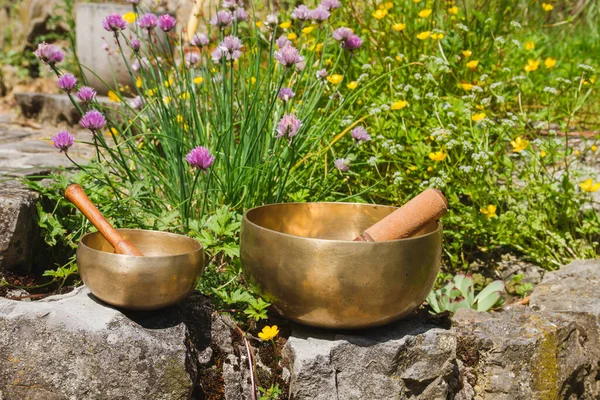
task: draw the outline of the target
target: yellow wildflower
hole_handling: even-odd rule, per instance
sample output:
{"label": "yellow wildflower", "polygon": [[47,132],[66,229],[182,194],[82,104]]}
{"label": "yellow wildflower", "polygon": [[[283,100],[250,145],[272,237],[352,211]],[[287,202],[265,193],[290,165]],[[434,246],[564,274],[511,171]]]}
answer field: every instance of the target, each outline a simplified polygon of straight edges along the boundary
{"label": "yellow wildflower", "polygon": [[406,28],[406,24],[402,23],[396,23],[392,25],[392,29],[394,29],[396,31],[401,31],[405,29]]}
{"label": "yellow wildflower", "polygon": [[179,113],[176,117],[176,119],[178,123],[182,123],[184,120],[183,115],[182,117]]}
{"label": "yellow wildflower", "polygon": [[426,18],[431,15],[432,11],[432,9],[422,9],[424,10],[420,11],[418,15],[422,18]]}
{"label": "yellow wildflower", "polygon": [[297,39],[297,35],[294,33],[292,32],[288,34],[287,37],[288,40],[293,40]]}
{"label": "yellow wildflower", "polygon": [[426,31],[419,33],[416,37],[420,40],[424,40],[428,38],[430,35],[431,34],[430,31]]}
{"label": "yellow wildflower", "polygon": [[427,169],[428,172],[432,172],[433,171],[433,167],[429,166]]}
{"label": "yellow wildflower", "polygon": [[390,108],[392,109],[390,110],[400,110],[404,108],[408,105],[408,101],[404,100],[398,100],[400,101],[393,102]]}
{"label": "yellow wildflower", "polygon": [[329,66],[333,64],[333,62],[331,58],[328,58],[325,62],[325,64],[324,62],[325,66]]}
{"label": "yellow wildflower", "polygon": [[525,71],[527,72],[531,72],[537,70],[541,61],[537,60],[529,59],[527,63],[524,68]]}
{"label": "yellow wildflower", "polygon": [[540,157],[543,158],[547,156],[547,152],[543,150],[541,151],[540,152]]}
{"label": "yellow wildflower", "polygon": [[473,61],[469,61],[466,65],[468,68],[473,69],[477,68],[479,61],[477,60],[471,60]]}
{"label": "yellow wildflower", "polygon": [[480,208],[480,212],[486,216],[489,219],[496,217],[497,217],[496,212],[497,208],[495,205],[489,204],[488,206]]}
{"label": "yellow wildflower", "polygon": [[153,89],[149,89],[146,91],[146,95],[150,97],[153,97],[155,93],[155,90]]}
{"label": "yellow wildflower", "polygon": [[110,91],[109,89],[108,94],[109,101],[114,102],[119,102],[121,101],[119,96],[118,95],[118,94],[111,90]]}
{"label": "yellow wildflower", "polygon": [[477,122],[483,120],[486,116],[487,115],[483,112],[479,113],[477,113],[473,115],[472,115],[471,119],[475,122]]}
{"label": "yellow wildflower", "polygon": [[196,84],[201,84],[203,81],[203,77],[199,76],[195,78],[194,77],[193,82]]}
{"label": "yellow wildflower", "polygon": [[386,2],[384,6],[385,9],[388,10],[392,8],[393,8],[393,3],[391,2]]}
{"label": "yellow wildflower", "polygon": [[374,17],[379,20],[385,17],[388,13],[389,12],[385,9],[378,9],[372,14],[373,16]]}
{"label": "yellow wildflower", "polygon": [[137,88],[141,88],[143,86],[143,82],[142,81],[141,76],[138,76],[136,79],[136,80],[135,84]]}
{"label": "yellow wildflower", "polygon": [[357,81],[353,81],[348,84],[347,83],[347,88],[351,90],[355,89],[358,85],[358,82]]}
{"label": "yellow wildflower", "polygon": [[431,38],[435,40],[440,40],[444,38],[444,34],[442,33],[435,33],[431,35]]}
{"label": "yellow wildflower", "polygon": [[579,156],[580,155],[580,151],[578,150],[574,150],[573,154],[576,156]]}
{"label": "yellow wildflower", "polygon": [[461,85],[463,89],[468,91],[472,89],[473,87],[473,85],[469,83],[464,82],[462,83],[461,84]]}
{"label": "yellow wildflower", "polygon": [[464,50],[466,51],[462,51],[462,54],[466,57],[470,57],[472,55],[472,51],[470,50]]}
{"label": "yellow wildflower", "polygon": [[479,110],[484,110],[484,106],[482,105],[476,105],[475,108]]}
{"label": "yellow wildflower", "polygon": [[263,22],[261,21],[257,21],[256,23],[256,27],[259,28],[261,28],[263,26]]}
{"label": "yellow wildflower", "polygon": [[282,22],[279,26],[280,28],[285,29],[289,29],[291,26],[291,21],[284,21],[286,22]]}
{"label": "yellow wildflower", "polygon": [[459,14],[458,13],[458,8],[457,6],[453,6],[448,9],[448,13],[455,15]]}
{"label": "yellow wildflower", "polygon": [[303,28],[302,31],[303,34],[310,34],[314,29],[314,27],[313,26],[310,26]]}
{"label": "yellow wildflower", "polygon": [[404,61],[403,60],[404,58],[400,55],[398,55],[395,57],[398,62]]}
{"label": "yellow wildflower", "polygon": [[510,142],[514,152],[518,153],[524,150],[528,147],[529,143],[529,141],[525,139],[523,139],[519,136],[514,140]]}
{"label": "yellow wildflower", "polygon": [[545,61],[544,62],[545,67],[548,69],[549,69],[555,66],[557,62],[557,61],[555,58],[547,57]]}
{"label": "yellow wildflower", "polygon": [[174,82],[174,79],[172,78],[167,79],[169,80],[164,81],[164,86],[167,87],[167,88],[172,86]]}
{"label": "yellow wildflower", "polygon": [[600,188],[600,182],[595,182],[590,178],[589,178],[585,181],[580,183],[580,187],[583,191],[588,192],[595,192],[599,190]]}
{"label": "yellow wildflower", "polygon": [[163,103],[165,104],[169,104],[171,102],[172,98],[170,96],[167,96],[163,97]]}
{"label": "yellow wildflower", "polygon": [[262,331],[258,333],[258,337],[264,341],[272,340],[274,338],[278,335],[279,331],[279,330],[276,324],[272,326],[265,326],[262,330]]}
{"label": "yellow wildflower", "polygon": [[554,8],[553,5],[546,3],[542,3],[542,7],[544,11],[548,12],[552,10]]}
{"label": "yellow wildflower", "polygon": [[108,130],[107,130],[105,134],[108,136],[115,136],[119,133],[117,129],[113,127]]}
{"label": "yellow wildflower", "polygon": [[532,41],[526,41],[525,45],[525,49],[529,51],[529,50],[533,50],[535,47],[535,43]]}
{"label": "yellow wildflower", "polygon": [[430,154],[428,155],[431,160],[438,162],[442,161],[447,157],[447,153],[442,150],[441,150],[437,152],[428,153]]}
{"label": "yellow wildflower", "polygon": [[250,81],[253,86],[256,82],[257,81],[255,77],[253,75],[250,80]]}
{"label": "yellow wildflower", "polygon": [[413,0],[414,3],[418,3],[422,0]]}
{"label": "yellow wildflower", "polygon": [[134,23],[137,18],[137,14],[136,14],[133,12],[129,12],[123,15],[122,14],[123,19],[129,24]]}
{"label": "yellow wildflower", "polygon": [[592,145],[590,149],[592,152],[596,152],[597,151],[597,147],[596,145]]}
{"label": "yellow wildflower", "polygon": [[329,76],[326,78],[328,81],[334,85],[336,85],[340,83],[343,79],[343,76],[338,74],[334,74],[330,76]]}

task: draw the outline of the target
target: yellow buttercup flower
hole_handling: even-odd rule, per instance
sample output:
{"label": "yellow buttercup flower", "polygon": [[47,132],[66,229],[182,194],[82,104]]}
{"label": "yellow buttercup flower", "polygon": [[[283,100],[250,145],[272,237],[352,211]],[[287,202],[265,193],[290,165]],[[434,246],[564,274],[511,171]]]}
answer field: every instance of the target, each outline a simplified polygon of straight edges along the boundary
{"label": "yellow buttercup flower", "polygon": [[358,85],[358,82],[357,81],[353,81],[348,84],[347,83],[347,88],[351,90],[355,89]]}
{"label": "yellow buttercup flower", "polygon": [[545,158],[547,156],[547,152],[543,150],[541,151],[540,152],[540,156],[541,158]]}
{"label": "yellow buttercup flower", "polygon": [[398,62],[400,62],[404,60],[404,57],[400,56],[402,55],[398,55],[395,57]]}
{"label": "yellow buttercup flower", "polygon": [[497,217],[496,212],[497,208],[495,205],[489,204],[488,206],[480,208],[480,212],[486,216],[489,219],[496,217]]}
{"label": "yellow buttercup flower", "polygon": [[199,76],[195,78],[194,77],[193,82],[196,84],[201,84],[203,81],[203,77]]}
{"label": "yellow buttercup flower", "polygon": [[149,97],[153,97],[155,93],[155,90],[153,89],[149,89],[146,91],[146,95]]}
{"label": "yellow buttercup flower", "polygon": [[401,31],[405,29],[406,28],[406,24],[402,23],[397,23],[392,25],[392,29],[394,29],[396,31]]}
{"label": "yellow buttercup flower", "polygon": [[525,71],[527,72],[531,72],[537,70],[541,61],[537,60],[529,59],[527,63],[524,68]]}
{"label": "yellow buttercup flower", "polygon": [[597,147],[596,145],[592,145],[590,148],[590,149],[592,152],[596,152],[597,151]]}
{"label": "yellow buttercup flower", "polygon": [[453,6],[448,9],[448,13],[455,15],[459,14],[458,13],[458,8],[457,6]]}
{"label": "yellow buttercup flower", "polygon": [[191,97],[189,92],[184,92],[179,95],[179,98],[185,100],[190,99],[190,97]]}
{"label": "yellow buttercup flower", "polygon": [[466,65],[468,68],[473,69],[477,68],[479,61],[477,60],[471,60],[473,61],[469,61]]}
{"label": "yellow buttercup flower", "polygon": [[426,31],[419,33],[416,37],[420,40],[424,40],[428,38],[430,35],[431,34],[430,31]]}
{"label": "yellow buttercup flower", "polygon": [[528,147],[529,143],[529,141],[525,139],[523,139],[519,136],[514,140],[510,142],[514,152],[518,153],[524,150]]}
{"label": "yellow buttercup flower", "polygon": [[476,105],[475,108],[479,110],[484,110],[484,106],[482,105]]}
{"label": "yellow buttercup flower", "polygon": [[163,103],[165,104],[169,104],[171,102],[172,98],[170,96],[167,96],[163,97]]}
{"label": "yellow buttercup flower", "polygon": [[393,3],[391,2],[386,2],[384,6],[384,8],[388,10],[392,8],[393,8]]}
{"label": "yellow buttercup flower", "polygon": [[404,108],[408,105],[408,101],[404,100],[398,100],[400,101],[393,102],[390,108],[392,109],[390,110],[400,110]]}
{"label": "yellow buttercup flower", "polygon": [[475,122],[477,122],[483,120],[486,116],[486,114],[482,112],[481,113],[477,113],[472,116],[471,119]]}
{"label": "yellow buttercup flower", "polygon": [[330,76],[329,76],[326,78],[328,81],[334,85],[336,85],[340,83],[343,79],[343,76],[338,74],[334,74]]}
{"label": "yellow buttercup flower", "polygon": [[442,33],[435,33],[431,35],[431,38],[435,40],[440,40],[444,38],[444,34]]}
{"label": "yellow buttercup flower", "polygon": [[297,39],[297,35],[294,33],[292,32],[288,34],[287,37],[288,40],[293,40]]}
{"label": "yellow buttercup flower", "polygon": [[433,171],[433,167],[429,166],[427,169],[428,172],[432,172]]}
{"label": "yellow buttercup flower", "polygon": [[184,120],[183,115],[182,117],[179,113],[176,117],[176,119],[178,123],[182,123]]}
{"label": "yellow buttercup flower", "polygon": [[250,80],[250,81],[253,86],[256,82],[257,80],[253,75]]}
{"label": "yellow buttercup flower", "polygon": [[256,23],[256,27],[259,28],[261,28],[263,25],[263,21],[257,21]]}
{"label": "yellow buttercup flower", "polygon": [[465,90],[469,91],[470,90],[474,87],[473,86],[472,84],[463,82],[462,84],[461,82],[461,87]]}
{"label": "yellow buttercup flower", "polygon": [[545,67],[548,69],[549,69],[555,66],[557,62],[557,61],[555,58],[547,57],[545,61],[544,62]]}
{"label": "yellow buttercup flower", "polygon": [[136,14],[133,12],[129,12],[123,15],[122,14],[123,19],[129,24],[134,23],[137,18],[137,14]]}
{"label": "yellow buttercup flower", "polygon": [[532,41],[526,41],[525,45],[525,49],[529,51],[529,50],[533,50],[535,47],[535,43]]}
{"label": "yellow buttercup flower", "polygon": [[279,330],[276,324],[272,326],[265,326],[262,330],[262,331],[258,333],[258,337],[264,341],[272,340],[274,338],[279,334]]}
{"label": "yellow buttercup flower", "polygon": [[472,55],[472,51],[470,50],[464,50],[466,51],[462,51],[462,54],[466,57],[470,57]]}
{"label": "yellow buttercup flower", "polygon": [[174,82],[174,79],[172,78],[167,79],[169,80],[164,81],[164,83],[163,83],[166,88],[167,86],[167,88],[172,86]]}
{"label": "yellow buttercup flower", "polygon": [[554,8],[553,5],[546,3],[542,3],[542,7],[544,11],[548,12],[552,10]]}
{"label": "yellow buttercup flower", "polygon": [[389,12],[385,9],[378,9],[372,14],[373,16],[374,17],[379,20],[380,19],[384,18],[388,13]]}
{"label": "yellow buttercup flower", "polygon": [[290,28],[292,24],[291,21],[284,21],[286,22],[283,22],[278,26],[283,29],[288,29]]}
{"label": "yellow buttercup flower", "polygon": [[116,128],[113,127],[106,131],[105,135],[110,136],[114,136],[118,135],[119,132],[118,131]]}
{"label": "yellow buttercup flower", "polygon": [[418,3],[422,0],[413,0],[414,3]]}
{"label": "yellow buttercup flower", "polygon": [[303,34],[310,34],[314,29],[314,27],[313,26],[310,26],[303,28],[302,31]]}
{"label": "yellow buttercup flower", "polygon": [[428,153],[430,154],[428,155],[431,160],[438,162],[442,161],[447,157],[447,153],[442,150],[441,150],[437,152]]}
{"label": "yellow buttercup flower", "polygon": [[573,155],[578,156],[580,155],[580,151],[578,150],[574,150],[573,153]]}
{"label": "yellow buttercup flower", "polygon": [[109,99],[109,101],[114,102],[119,102],[121,101],[119,96],[114,91],[110,90],[109,90],[107,95]]}
{"label": "yellow buttercup flower", "polygon": [[138,76],[136,79],[136,80],[135,84],[137,88],[141,88],[143,86],[143,82],[142,81],[141,76]]}
{"label": "yellow buttercup flower", "polygon": [[424,18],[426,18],[431,15],[432,11],[431,9],[424,9],[418,13],[419,17]]}
{"label": "yellow buttercup flower", "polygon": [[590,178],[587,179],[587,180],[580,183],[580,187],[583,191],[588,192],[595,192],[599,190],[600,188],[600,182],[595,182]]}

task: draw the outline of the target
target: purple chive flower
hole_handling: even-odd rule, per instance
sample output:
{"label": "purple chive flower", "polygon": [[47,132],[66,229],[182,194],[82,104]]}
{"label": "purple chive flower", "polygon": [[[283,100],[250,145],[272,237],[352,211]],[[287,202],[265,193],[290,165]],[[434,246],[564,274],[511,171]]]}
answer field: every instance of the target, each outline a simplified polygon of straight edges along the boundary
{"label": "purple chive flower", "polygon": [[351,29],[346,27],[342,27],[337,29],[333,32],[332,37],[339,42],[341,47],[348,50],[354,50],[359,48],[362,44],[362,39],[355,35]]}
{"label": "purple chive flower", "polygon": [[303,123],[293,114],[285,114],[278,123],[277,128],[277,133],[276,138],[280,138],[286,136],[290,139],[295,136],[301,127]]}
{"label": "purple chive flower", "polygon": [[52,137],[52,142],[54,147],[60,150],[60,152],[64,152],[66,153],[69,148],[74,144],[75,137],[67,131],[64,130],[57,133],[56,135]]}
{"label": "purple chive flower", "polygon": [[107,31],[117,32],[123,30],[127,27],[127,23],[124,19],[120,14],[111,14],[103,19],[102,24],[103,28]]}
{"label": "purple chive flower", "polygon": [[235,19],[238,21],[244,21],[248,20],[248,15],[245,9],[243,8],[239,8],[235,11],[234,15],[234,19]]}
{"label": "purple chive flower", "polygon": [[70,93],[75,87],[77,83],[77,81],[76,77],[69,73],[65,73],[58,79],[57,83],[59,88],[67,93]]}
{"label": "purple chive flower", "polygon": [[92,88],[87,86],[82,86],[76,94],[77,98],[82,102],[85,103],[89,103],[94,99],[96,95],[96,91]]}
{"label": "purple chive flower", "polygon": [[276,43],[277,47],[281,49],[282,48],[289,45],[292,45],[292,42],[285,36],[287,35],[281,35],[276,41]]}
{"label": "purple chive flower", "polygon": [[134,51],[137,52],[138,52],[141,47],[141,44],[140,40],[136,39],[133,39],[131,42],[131,46]]}
{"label": "purple chive flower", "polygon": [[142,16],[137,20],[138,26],[142,29],[147,29],[148,31],[152,30],[157,26],[158,20],[157,16],[151,13],[147,13]]}
{"label": "purple chive flower", "polygon": [[317,78],[324,80],[327,78],[328,74],[327,70],[325,69],[320,69],[322,70],[318,70],[316,73]]}
{"label": "purple chive flower", "polygon": [[228,26],[233,22],[233,14],[228,10],[220,10],[211,18],[210,23],[211,25],[216,26],[222,29],[223,29]]}
{"label": "purple chive flower", "polygon": [[65,55],[63,51],[60,50],[60,48],[54,45],[43,42],[39,44],[34,54],[38,59],[42,63],[52,66],[62,61]]}
{"label": "purple chive flower", "polygon": [[304,57],[300,56],[298,49],[290,45],[286,45],[274,53],[274,57],[285,67],[289,68],[295,66],[298,70],[302,70],[305,65]]}
{"label": "purple chive flower", "polygon": [[310,19],[311,19],[318,22],[322,22],[326,20],[330,17],[330,12],[324,7],[320,5],[314,9],[310,10]]}
{"label": "purple chive flower", "polygon": [[306,5],[299,5],[292,11],[291,16],[294,19],[302,20],[302,21],[310,19],[310,15],[311,11]]}
{"label": "purple chive flower", "polygon": [[238,59],[242,55],[241,48],[242,44],[240,39],[234,36],[230,35],[225,37],[219,45],[213,52],[211,56],[216,63],[223,58],[234,61]]}
{"label": "purple chive flower", "polygon": [[293,98],[295,94],[292,90],[291,88],[281,88],[278,94],[278,97],[285,102],[287,102]]}
{"label": "purple chive flower", "polygon": [[350,167],[350,161],[346,159],[342,158],[341,158],[334,161],[334,165],[338,170],[342,172],[346,172],[349,171]]}
{"label": "purple chive flower", "polygon": [[137,109],[142,107],[144,103],[142,98],[140,96],[136,96],[136,97],[130,100],[129,102],[129,106],[134,109]]}
{"label": "purple chive flower", "polygon": [[371,140],[371,138],[364,127],[360,126],[358,126],[351,131],[351,134],[352,138],[358,142]]}
{"label": "purple chive flower", "polygon": [[338,0],[322,0],[320,5],[330,11],[333,9],[337,9],[337,8],[341,7],[341,2]]}
{"label": "purple chive flower", "polygon": [[212,156],[209,150],[206,147],[200,146],[193,149],[186,155],[185,160],[192,166],[197,169],[207,170],[213,163],[215,159],[215,156]]}
{"label": "purple chive flower", "polygon": [[223,8],[233,10],[239,7],[243,7],[243,1],[231,0],[223,0],[222,5]]}
{"label": "purple chive flower", "polygon": [[169,32],[170,31],[175,27],[176,23],[176,19],[170,15],[166,14],[160,16],[157,23],[158,27],[165,32]]}
{"label": "purple chive flower", "polygon": [[190,40],[190,44],[194,46],[200,47],[200,48],[205,46],[209,44],[209,40],[208,36],[202,33],[199,33],[194,35],[192,39]]}
{"label": "purple chive flower", "polygon": [[80,125],[82,128],[91,130],[93,134],[94,133],[102,128],[106,125],[106,121],[102,113],[96,110],[90,110],[82,117],[80,121]]}
{"label": "purple chive flower", "polygon": [[196,64],[200,61],[200,55],[194,52],[188,52],[185,56],[185,60],[187,65],[190,66],[192,66]]}

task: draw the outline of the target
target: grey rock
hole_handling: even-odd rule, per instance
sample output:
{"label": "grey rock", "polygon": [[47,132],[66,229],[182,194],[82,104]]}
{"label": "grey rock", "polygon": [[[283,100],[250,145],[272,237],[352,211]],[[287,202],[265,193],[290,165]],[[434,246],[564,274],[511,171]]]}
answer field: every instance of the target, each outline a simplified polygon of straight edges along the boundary
{"label": "grey rock", "polygon": [[47,123],[54,125],[65,123],[71,125],[77,124],[80,118],[80,114],[72,104],[67,95],[38,93],[32,92],[18,92],[14,94],[15,100],[20,108],[24,117],[37,120],[38,122]]}
{"label": "grey rock", "polygon": [[295,328],[284,349],[284,359],[288,360],[291,366],[290,395],[295,399],[401,399],[408,398],[431,399],[445,399],[458,390],[457,367],[455,354],[456,340],[451,331],[424,324],[416,320],[407,320],[364,333],[348,334],[331,333],[303,327]]}
{"label": "grey rock", "polygon": [[34,248],[39,245],[39,237],[35,222],[37,194],[21,186],[15,182],[4,182],[0,188],[0,269],[10,269],[25,273],[30,271],[32,267]]}
{"label": "grey rock", "polygon": [[517,257],[511,254],[503,254],[496,268],[501,275],[503,280],[510,281],[515,275],[523,275],[521,282],[524,283],[530,283],[535,285],[542,281],[545,271],[543,268],[534,264],[521,260]]}

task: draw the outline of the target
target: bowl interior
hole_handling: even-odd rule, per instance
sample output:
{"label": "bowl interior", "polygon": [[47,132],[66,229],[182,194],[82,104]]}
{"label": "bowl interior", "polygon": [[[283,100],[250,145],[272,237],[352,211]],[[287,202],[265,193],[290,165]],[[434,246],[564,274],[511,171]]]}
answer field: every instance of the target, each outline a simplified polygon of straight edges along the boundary
{"label": "bowl interior", "polygon": [[[353,203],[320,203],[285,203],[268,205],[249,210],[246,215],[247,221],[261,228],[295,236],[318,239],[351,241],[372,225],[397,209],[396,207]],[[432,223],[425,227],[411,238],[402,240],[409,240],[435,231],[439,228],[439,223]]]}
{"label": "bowl interior", "polygon": [[[129,240],[147,257],[156,257],[175,256],[184,255],[201,250],[201,244],[196,240],[185,236],[164,232],[133,229],[117,229],[124,238]],[[84,236],[81,241],[82,244],[93,250],[109,253],[114,253],[114,249],[100,233],[96,232]]]}

